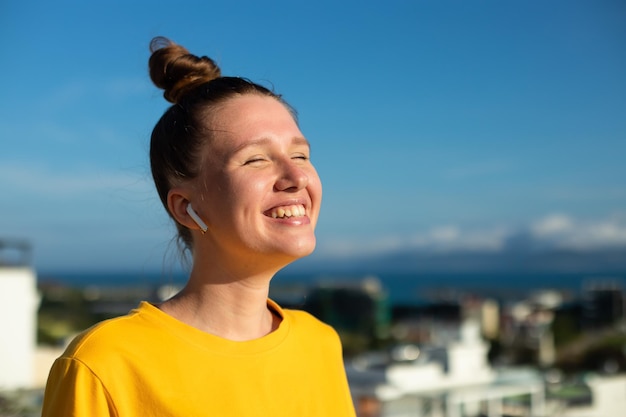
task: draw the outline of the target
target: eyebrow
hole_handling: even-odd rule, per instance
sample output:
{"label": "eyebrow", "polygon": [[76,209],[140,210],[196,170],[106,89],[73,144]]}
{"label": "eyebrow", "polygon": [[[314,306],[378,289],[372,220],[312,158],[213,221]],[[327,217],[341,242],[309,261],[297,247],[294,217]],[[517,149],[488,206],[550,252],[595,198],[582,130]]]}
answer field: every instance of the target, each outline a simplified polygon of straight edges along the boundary
{"label": "eyebrow", "polygon": [[[247,142],[237,147],[233,150],[233,154],[238,152],[246,148],[257,146],[263,146],[273,141],[267,137],[263,137],[258,139]],[[303,137],[297,137],[292,138],[292,145],[304,145],[310,148],[310,144],[308,140]]]}

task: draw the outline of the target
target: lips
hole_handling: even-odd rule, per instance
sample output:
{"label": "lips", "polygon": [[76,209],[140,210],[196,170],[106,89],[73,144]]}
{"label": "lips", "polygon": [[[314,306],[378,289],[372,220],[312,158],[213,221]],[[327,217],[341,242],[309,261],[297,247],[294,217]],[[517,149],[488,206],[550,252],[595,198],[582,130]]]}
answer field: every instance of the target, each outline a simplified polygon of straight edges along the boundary
{"label": "lips", "polygon": [[306,211],[304,206],[300,204],[295,204],[291,205],[279,206],[272,209],[266,214],[273,218],[287,218],[302,217],[306,215]]}

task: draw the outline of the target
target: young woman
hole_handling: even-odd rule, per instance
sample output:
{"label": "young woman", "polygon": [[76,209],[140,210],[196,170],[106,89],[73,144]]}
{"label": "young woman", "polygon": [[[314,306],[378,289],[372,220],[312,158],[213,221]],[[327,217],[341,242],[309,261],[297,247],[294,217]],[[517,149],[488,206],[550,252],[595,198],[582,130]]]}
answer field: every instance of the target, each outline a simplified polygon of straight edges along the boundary
{"label": "young woman", "polygon": [[345,375],[339,338],[334,330],[303,311],[285,310],[268,298],[270,282],[275,273],[288,264],[314,251],[315,243],[314,231],[320,208],[322,192],[321,182],[310,160],[310,145],[298,128],[292,109],[276,94],[248,80],[236,77],[222,77],[219,69],[210,58],[193,56],[183,47],[163,38],[156,38],[151,42],[150,75],[156,86],[163,89],[165,98],[173,104],[158,121],[152,134],[150,154],[152,173],[161,201],[179,229],[179,237],[193,257],[187,284],[179,294],[157,306],[144,301],[126,316],[100,323],[76,338],[51,369],[44,399],[43,416],[185,416],[354,416],[354,409]]}

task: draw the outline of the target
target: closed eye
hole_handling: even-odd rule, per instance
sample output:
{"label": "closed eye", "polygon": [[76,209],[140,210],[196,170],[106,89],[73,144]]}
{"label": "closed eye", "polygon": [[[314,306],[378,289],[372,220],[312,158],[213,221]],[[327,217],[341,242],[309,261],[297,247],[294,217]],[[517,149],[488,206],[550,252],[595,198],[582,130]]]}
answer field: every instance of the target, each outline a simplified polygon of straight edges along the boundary
{"label": "closed eye", "polygon": [[266,161],[267,160],[263,157],[259,156],[255,156],[255,157],[250,158],[244,162],[244,165],[253,165],[262,163]]}

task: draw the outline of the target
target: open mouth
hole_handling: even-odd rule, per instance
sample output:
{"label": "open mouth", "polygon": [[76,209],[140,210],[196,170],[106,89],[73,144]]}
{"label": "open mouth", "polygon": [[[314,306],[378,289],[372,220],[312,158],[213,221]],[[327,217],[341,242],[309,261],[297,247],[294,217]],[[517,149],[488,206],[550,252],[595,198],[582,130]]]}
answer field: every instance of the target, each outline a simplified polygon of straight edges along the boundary
{"label": "open mouth", "polygon": [[287,206],[282,206],[271,209],[268,214],[273,218],[283,218],[302,217],[306,215],[306,211],[303,205],[291,205]]}

